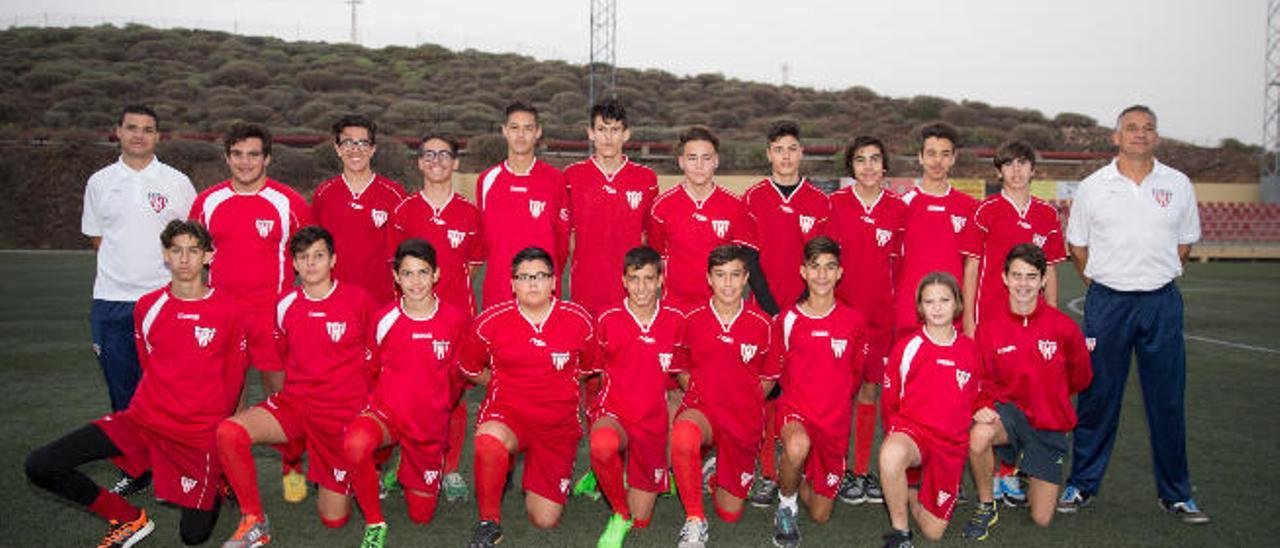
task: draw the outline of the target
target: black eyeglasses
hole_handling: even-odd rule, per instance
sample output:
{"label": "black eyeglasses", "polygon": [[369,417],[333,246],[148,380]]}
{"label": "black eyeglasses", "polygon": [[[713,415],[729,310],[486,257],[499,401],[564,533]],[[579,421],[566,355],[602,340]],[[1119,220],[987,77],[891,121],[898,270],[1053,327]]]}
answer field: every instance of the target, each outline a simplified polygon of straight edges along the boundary
{"label": "black eyeglasses", "polygon": [[544,272],[537,272],[539,273],[525,274],[518,274],[512,278],[518,282],[525,283],[541,282],[548,280],[554,276],[550,273]]}
{"label": "black eyeglasses", "polygon": [[431,150],[429,149],[421,151],[420,156],[423,160],[430,162],[438,159],[441,161],[448,161],[454,159],[454,154],[449,150]]}

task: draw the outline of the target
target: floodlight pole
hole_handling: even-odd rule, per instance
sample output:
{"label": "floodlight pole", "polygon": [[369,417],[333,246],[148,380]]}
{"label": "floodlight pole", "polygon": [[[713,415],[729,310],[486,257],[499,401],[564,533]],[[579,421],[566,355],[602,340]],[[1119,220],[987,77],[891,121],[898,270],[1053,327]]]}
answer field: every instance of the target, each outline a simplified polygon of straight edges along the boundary
{"label": "floodlight pole", "polygon": [[616,0],[590,0],[591,5],[590,24],[590,44],[588,110],[600,99],[615,96],[616,76]]}
{"label": "floodlight pole", "polygon": [[363,3],[363,0],[343,0],[350,5],[351,12],[350,31],[350,42],[354,44],[359,44],[358,36],[357,15],[357,6]]}

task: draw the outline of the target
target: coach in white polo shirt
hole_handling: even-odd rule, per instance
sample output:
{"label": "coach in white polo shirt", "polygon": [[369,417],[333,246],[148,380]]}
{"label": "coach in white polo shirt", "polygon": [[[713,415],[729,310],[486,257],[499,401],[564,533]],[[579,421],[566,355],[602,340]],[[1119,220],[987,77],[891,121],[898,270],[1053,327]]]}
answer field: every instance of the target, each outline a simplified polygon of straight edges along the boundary
{"label": "coach in white polo shirt", "polygon": [[99,170],[89,178],[85,191],[81,231],[90,237],[97,252],[97,266],[90,319],[94,350],[105,377],[113,412],[127,408],[141,375],[134,338],[133,306],[139,297],[168,283],[170,276],[164,265],[158,238],[167,223],[175,219],[185,219],[195,197],[194,187],[187,176],[155,158],[154,153],[159,140],[158,119],[154,111],[144,104],[124,107],[116,133],[122,151],[118,161]]}
{"label": "coach in white polo shirt", "polygon": [[1186,448],[1184,396],[1186,381],[1186,358],[1183,334],[1183,301],[1174,280],[1182,274],[1182,265],[1201,233],[1194,188],[1186,175],[1155,160],[1153,152],[1159,140],[1155,113],[1146,106],[1134,105],[1121,112],[1112,138],[1119,151],[1113,162],[1090,175],[1079,186],[1072,205],[1066,234],[1074,262],[1088,285],[1085,303],[1084,333],[1090,349],[1094,375],[1092,385],[1077,397],[1078,423],[1074,431],[1071,474],[1058,506],[1060,512],[1073,512],[1087,505],[1098,490],[1114,445],[1129,366],[1135,353],[1149,430],[1159,502],[1166,511],[1189,523],[1206,523],[1210,520],[1193,501]]}

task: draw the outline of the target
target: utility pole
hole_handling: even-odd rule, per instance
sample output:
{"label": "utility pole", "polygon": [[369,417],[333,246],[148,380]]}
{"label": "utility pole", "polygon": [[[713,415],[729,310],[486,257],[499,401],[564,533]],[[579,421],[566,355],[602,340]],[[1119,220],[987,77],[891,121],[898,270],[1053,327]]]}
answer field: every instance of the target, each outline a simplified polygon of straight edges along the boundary
{"label": "utility pole", "polygon": [[350,32],[350,42],[354,44],[359,44],[357,20],[357,6],[363,3],[363,0],[344,0],[348,5],[349,3],[351,9]]}
{"label": "utility pole", "polygon": [[1280,0],[1269,0],[1268,4],[1265,61],[1263,129],[1263,152],[1260,164],[1260,192],[1264,202],[1280,203]]}
{"label": "utility pole", "polygon": [[616,30],[617,26],[616,7],[616,0],[590,0],[591,5],[590,24],[590,49],[589,72],[588,109],[604,97],[615,97],[616,75]]}

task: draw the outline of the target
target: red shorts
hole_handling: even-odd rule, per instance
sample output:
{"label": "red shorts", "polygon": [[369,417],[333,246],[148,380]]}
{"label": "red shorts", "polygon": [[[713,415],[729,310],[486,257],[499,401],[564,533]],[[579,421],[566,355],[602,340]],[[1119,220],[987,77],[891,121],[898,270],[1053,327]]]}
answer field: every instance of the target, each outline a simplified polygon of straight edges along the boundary
{"label": "red shorts", "polygon": [[274,335],[276,318],[274,307],[266,308],[252,308],[246,307],[242,310],[241,317],[247,340],[247,349],[251,366],[260,371],[282,371],[284,367]]}
{"label": "red shorts", "polygon": [[918,500],[926,511],[944,521],[950,521],[955,507],[956,495],[960,488],[964,469],[968,456],[966,447],[962,445],[958,446],[941,440],[923,430],[899,425],[891,428],[890,432],[898,432],[908,436],[916,444],[921,456],[921,465],[907,469],[907,479],[910,486],[918,486]]}
{"label": "red shorts", "polygon": [[[397,475],[399,482],[408,490],[423,492],[432,495],[438,494],[444,465],[444,456],[447,451],[447,435],[439,440],[420,441],[406,437],[398,421],[384,409],[375,405],[371,405],[366,411],[374,416],[384,425],[393,441],[400,446],[401,459]],[[447,415],[442,418],[447,422]]]}
{"label": "red shorts", "polygon": [[121,452],[121,456],[111,457],[112,462],[129,476],[136,477],[148,470],[152,471],[156,498],[168,501],[184,508],[212,511],[223,484],[223,478],[215,447],[213,433],[209,434],[209,443],[204,447],[196,447],[167,438],[145,427],[125,411],[104,417],[94,422]]}
{"label": "red shorts", "polygon": [[817,495],[829,499],[834,499],[838,491],[839,484],[845,471],[849,440],[848,436],[830,435],[792,407],[780,402],[777,416],[778,429],[781,434],[783,426],[790,422],[796,422],[803,426],[810,441],[810,449],[805,462],[804,475]]}
{"label": "red shorts", "polygon": [[706,417],[713,430],[712,445],[716,452],[716,468],[715,481],[717,486],[737,498],[744,499],[748,496],[750,487],[754,479],[757,459],[763,437],[763,427],[755,436],[743,439],[730,435],[728,429],[716,424],[715,420],[703,409],[684,402],[676,413],[677,418],[688,409],[696,409]]}
{"label": "red shorts", "polygon": [[573,465],[583,430],[576,412],[556,424],[541,424],[535,421],[526,420],[517,405],[509,405],[504,402],[486,400],[479,412],[476,423],[477,427],[483,423],[493,421],[504,425],[514,433],[518,442],[517,452],[525,453],[522,486],[525,491],[535,493],[557,504],[565,504],[573,476]]}
{"label": "red shorts", "polygon": [[659,423],[644,423],[627,420],[605,408],[597,408],[591,418],[593,422],[602,416],[609,416],[620,424],[627,438],[626,457],[626,479],[628,487],[652,493],[663,493],[669,489],[668,476],[667,442],[669,436],[668,425],[665,414]]}
{"label": "red shorts", "polygon": [[346,427],[355,417],[354,412],[350,417],[339,418],[316,414],[307,409],[296,396],[280,391],[256,406],[269,412],[279,423],[289,442],[304,441],[309,460],[307,479],[327,489],[340,494],[348,494],[350,490],[350,466],[345,460],[343,448]]}

